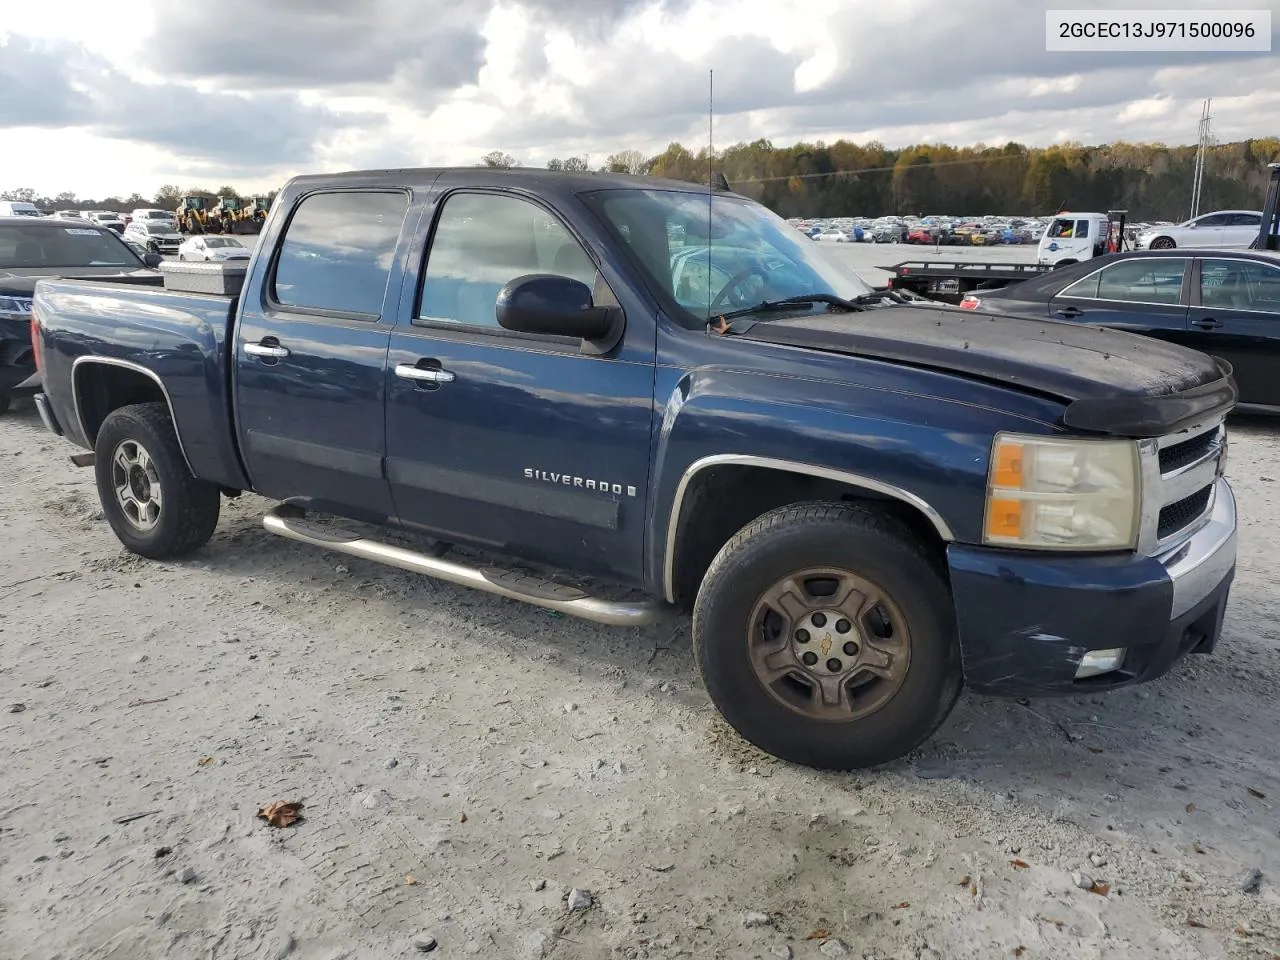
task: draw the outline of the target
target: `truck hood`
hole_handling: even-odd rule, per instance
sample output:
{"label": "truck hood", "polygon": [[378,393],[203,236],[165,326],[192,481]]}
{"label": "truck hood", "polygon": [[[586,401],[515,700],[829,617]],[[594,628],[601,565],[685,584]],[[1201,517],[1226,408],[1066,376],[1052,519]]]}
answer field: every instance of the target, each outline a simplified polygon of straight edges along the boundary
{"label": "truck hood", "polygon": [[876,359],[968,376],[1056,399],[1066,404],[1061,425],[1083,430],[1130,437],[1159,436],[1228,411],[1239,398],[1228,364],[1195,351],[1135,334],[1077,324],[946,308],[894,306],[853,313],[836,313],[733,324],[733,334],[746,339]]}

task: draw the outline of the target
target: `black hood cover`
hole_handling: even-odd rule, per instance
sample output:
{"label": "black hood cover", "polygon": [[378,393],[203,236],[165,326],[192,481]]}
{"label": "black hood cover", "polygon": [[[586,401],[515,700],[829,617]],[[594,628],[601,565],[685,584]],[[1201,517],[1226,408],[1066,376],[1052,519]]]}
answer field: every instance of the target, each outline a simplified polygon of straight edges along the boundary
{"label": "black hood cover", "polygon": [[866,357],[966,375],[1058,399],[1068,405],[1062,423],[1079,429],[1126,436],[1157,436],[1230,409],[1239,397],[1228,365],[1196,351],[1135,334],[1077,324],[938,307],[894,306],[854,313],[832,313],[733,325],[734,333],[746,339]]}

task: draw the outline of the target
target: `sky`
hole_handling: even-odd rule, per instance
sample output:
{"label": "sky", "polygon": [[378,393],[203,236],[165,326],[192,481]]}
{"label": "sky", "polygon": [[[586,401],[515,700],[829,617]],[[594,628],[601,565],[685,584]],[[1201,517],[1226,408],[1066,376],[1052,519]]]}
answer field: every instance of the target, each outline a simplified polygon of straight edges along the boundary
{"label": "sky", "polygon": [[[926,142],[1046,145],[1061,141],[1195,143],[1202,100],[1213,97],[1213,132],[1219,141],[1280,135],[1280,41],[1271,53],[1050,53],[1045,50],[1045,9],[1115,9],[1115,0],[481,0],[218,0],[211,2],[62,0],[0,0],[0,190],[27,186],[46,196],[70,189],[83,198],[153,192],[164,183],[183,187],[233,185],[245,193],[272,190],[293,174],[377,167],[476,164],[490,150],[506,151],[524,165],[543,166],[553,157],[584,156],[596,167],[611,153],[630,148],[652,155],[674,140],[695,148],[708,141],[708,71],[715,79],[714,143],[877,140],[891,147]],[[1199,0],[1181,8],[1271,9],[1273,30],[1280,29],[1280,0]],[[1171,9],[1171,1],[1122,0],[1125,8]]]}

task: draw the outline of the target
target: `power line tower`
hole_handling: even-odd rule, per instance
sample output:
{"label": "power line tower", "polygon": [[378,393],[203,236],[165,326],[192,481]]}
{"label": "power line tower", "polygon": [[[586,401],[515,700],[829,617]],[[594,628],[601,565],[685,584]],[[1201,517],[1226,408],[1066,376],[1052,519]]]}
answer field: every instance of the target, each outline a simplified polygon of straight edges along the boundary
{"label": "power line tower", "polygon": [[1210,112],[1211,100],[1205,99],[1202,109],[1202,114],[1199,124],[1198,146],[1193,177],[1191,208],[1189,218],[1194,218],[1198,215],[1202,192],[1202,184],[1206,154],[1213,141],[1211,130],[1211,116]]}

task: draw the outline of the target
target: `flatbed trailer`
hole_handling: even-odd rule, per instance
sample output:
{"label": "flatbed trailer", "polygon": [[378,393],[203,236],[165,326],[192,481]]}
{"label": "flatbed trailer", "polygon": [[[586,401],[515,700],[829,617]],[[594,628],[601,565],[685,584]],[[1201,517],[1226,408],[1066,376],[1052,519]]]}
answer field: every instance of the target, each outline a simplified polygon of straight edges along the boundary
{"label": "flatbed trailer", "polygon": [[965,295],[976,290],[998,288],[1040,275],[1053,269],[1050,265],[1036,264],[935,261],[904,261],[894,265],[877,268],[892,274],[887,283],[889,289],[957,305]]}

